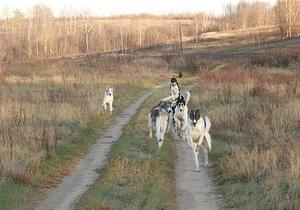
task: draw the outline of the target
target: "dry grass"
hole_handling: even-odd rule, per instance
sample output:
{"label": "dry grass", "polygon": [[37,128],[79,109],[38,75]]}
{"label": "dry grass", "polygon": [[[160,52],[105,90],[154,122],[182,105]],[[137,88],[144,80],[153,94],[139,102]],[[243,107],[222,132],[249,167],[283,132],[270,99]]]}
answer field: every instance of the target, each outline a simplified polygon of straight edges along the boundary
{"label": "dry grass", "polygon": [[151,209],[176,209],[175,194],[176,193],[174,181],[174,145],[170,139],[166,139],[163,146],[163,152],[158,151],[157,141],[149,139],[146,125],[147,123],[145,116],[154,104],[169,93],[168,88],[156,93],[152,96],[148,98],[143,106],[126,127],[121,137],[113,146],[110,154],[104,167],[101,171],[100,179],[92,186],[88,190],[79,200],[74,209],[126,209],[130,210]]}
{"label": "dry grass", "polygon": [[[215,143],[225,145],[222,149],[214,154],[220,175],[220,179],[224,185],[225,199],[230,207],[238,207],[242,209],[299,209],[300,190],[299,186],[300,176],[300,99],[300,73],[277,70],[272,71],[264,69],[248,70],[242,70],[232,65],[226,70],[210,72],[204,72],[199,75],[200,89],[194,101],[202,110],[206,114],[212,118],[214,132],[219,140]],[[228,137],[224,136],[226,132],[235,134],[233,140],[228,141]],[[254,185],[262,185],[262,188],[257,188],[252,192]],[[238,198],[240,196],[245,196],[245,200]],[[251,187],[248,183],[255,183]],[[236,187],[237,182],[241,184]],[[231,196],[235,194],[239,196]]]}
{"label": "dry grass", "polygon": [[39,167],[40,162],[44,159],[47,154],[83,127],[93,118],[97,116],[109,116],[101,111],[100,105],[102,101],[102,95],[106,86],[113,86],[115,90],[115,100],[116,112],[122,109],[121,104],[126,104],[126,97],[129,93],[136,94],[143,89],[151,87],[168,75],[168,69],[157,62],[152,65],[137,65],[133,62],[107,58],[99,60],[63,60],[58,62],[34,64],[11,65],[2,67],[2,77],[0,88],[0,177],[9,177],[19,182],[31,183],[34,171]]}
{"label": "dry grass", "polygon": [[250,59],[250,64],[252,65],[259,66],[280,67],[284,67],[292,65],[296,65],[299,64],[300,55],[299,52],[300,52],[298,47],[283,47],[285,48],[275,49],[274,50],[261,54],[253,55]]}

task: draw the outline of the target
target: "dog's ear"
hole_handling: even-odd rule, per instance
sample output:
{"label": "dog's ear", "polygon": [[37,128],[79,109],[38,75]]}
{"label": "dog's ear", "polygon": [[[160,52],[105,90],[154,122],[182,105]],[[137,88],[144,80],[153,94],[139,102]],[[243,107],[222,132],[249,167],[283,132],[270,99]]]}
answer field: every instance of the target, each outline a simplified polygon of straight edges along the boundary
{"label": "dog's ear", "polygon": [[189,118],[192,119],[193,114],[193,110],[191,110],[189,114]]}
{"label": "dog's ear", "polygon": [[196,111],[196,118],[199,119],[200,119],[200,110],[198,108]]}

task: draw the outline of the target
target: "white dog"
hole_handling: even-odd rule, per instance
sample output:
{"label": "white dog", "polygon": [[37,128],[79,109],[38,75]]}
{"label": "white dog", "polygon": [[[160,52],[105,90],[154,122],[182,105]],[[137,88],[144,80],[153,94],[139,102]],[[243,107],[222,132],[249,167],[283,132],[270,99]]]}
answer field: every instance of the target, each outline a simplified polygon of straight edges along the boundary
{"label": "white dog", "polygon": [[211,126],[210,119],[206,116],[204,120],[200,115],[200,111],[198,110],[195,111],[191,110],[189,117],[189,121],[187,129],[185,131],[185,136],[187,143],[193,150],[193,157],[196,170],[197,171],[199,171],[199,162],[198,158],[200,149],[202,149],[204,156],[204,163],[206,167],[208,164],[208,149],[210,152],[211,148],[211,138],[209,133]]}
{"label": "white dog", "polygon": [[170,95],[174,98],[180,97],[179,96],[180,92],[179,85],[176,78],[171,78],[170,87]]}
{"label": "white dog", "polygon": [[156,130],[156,137],[158,142],[158,146],[160,149],[163,144],[165,132],[167,131],[168,127],[169,117],[172,112],[172,103],[169,101],[161,101],[160,103],[152,108],[150,113],[148,115],[148,121],[149,133],[149,137],[152,138],[152,129],[155,128]]}
{"label": "white dog", "polygon": [[186,91],[188,92],[183,93],[185,94],[185,97],[182,95],[177,98],[175,108],[173,108],[173,128],[176,135],[176,140],[178,140],[178,137],[182,138],[184,141],[184,131],[187,127],[188,119],[188,107],[187,105],[190,99],[190,92]]}
{"label": "white dog", "polygon": [[102,106],[106,112],[107,107],[109,107],[109,113],[112,114],[113,108],[113,103],[114,99],[113,88],[109,87],[105,90],[104,95]]}

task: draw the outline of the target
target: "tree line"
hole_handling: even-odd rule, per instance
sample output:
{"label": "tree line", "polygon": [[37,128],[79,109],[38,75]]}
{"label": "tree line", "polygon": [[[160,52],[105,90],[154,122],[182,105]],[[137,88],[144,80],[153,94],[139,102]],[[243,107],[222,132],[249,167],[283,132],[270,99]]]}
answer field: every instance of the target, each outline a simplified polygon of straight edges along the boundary
{"label": "tree line", "polygon": [[84,54],[117,51],[124,53],[128,50],[133,48],[146,47],[178,41],[180,36],[187,37],[192,37],[195,42],[198,42],[201,34],[210,31],[223,31],[237,29],[242,29],[267,26],[275,26],[279,28],[281,38],[288,38],[299,36],[300,30],[300,0],[278,0],[276,4],[272,5],[258,1],[254,2],[241,1],[236,4],[228,4],[224,9],[224,14],[220,16],[207,13],[189,14],[175,14],[156,16],[148,14],[132,15],[125,15],[106,18],[94,17],[90,16],[87,12],[65,12],[61,17],[55,17],[50,7],[43,5],[37,5],[31,8],[27,14],[22,14],[19,9],[14,10],[13,15],[0,20],[0,60],[9,60],[47,59]]}

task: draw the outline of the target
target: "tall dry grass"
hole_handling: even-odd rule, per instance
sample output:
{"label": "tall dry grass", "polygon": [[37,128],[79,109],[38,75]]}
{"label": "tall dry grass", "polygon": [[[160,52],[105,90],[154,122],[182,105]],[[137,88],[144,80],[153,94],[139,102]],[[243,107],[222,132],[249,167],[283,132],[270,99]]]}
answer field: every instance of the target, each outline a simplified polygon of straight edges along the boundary
{"label": "tall dry grass", "polygon": [[[211,72],[202,72],[199,76],[200,89],[194,100],[202,110],[212,118],[214,133],[222,138],[224,132],[234,133],[236,138],[230,142],[222,142],[228,146],[228,151],[218,156],[217,164],[221,172],[220,178],[226,183],[241,183],[238,188],[227,188],[227,194],[238,195],[227,199],[230,205],[244,209],[300,209],[300,203],[300,109],[300,73],[283,70],[268,70],[264,69],[244,70],[232,65],[228,69]],[[250,194],[250,188],[257,184],[263,186]],[[246,196],[245,202],[241,205],[242,200],[240,196]],[[246,187],[246,183],[254,183]]]}
{"label": "tall dry grass", "polygon": [[97,116],[109,116],[101,111],[102,98],[104,90],[107,86],[113,86],[115,90],[115,108],[116,112],[122,109],[121,104],[126,104],[126,96],[134,95],[143,89],[150,87],[163,80],[168,76],[168,68],[162,63],[156,62],[152,65],[148,63],[147,65],[135,64],[134,59],[126,60],[106,57],[99,59],[65,60],[36,64],[20,64],[6,66],[2,66],[0,90],[0,177],[9,177],[20,182],[30,183],[34,172],[39,166],[40,162],[44,159],[48,152],[54,149],[60,144],[66,142],[70,136],[75,134],[93,118]]}

